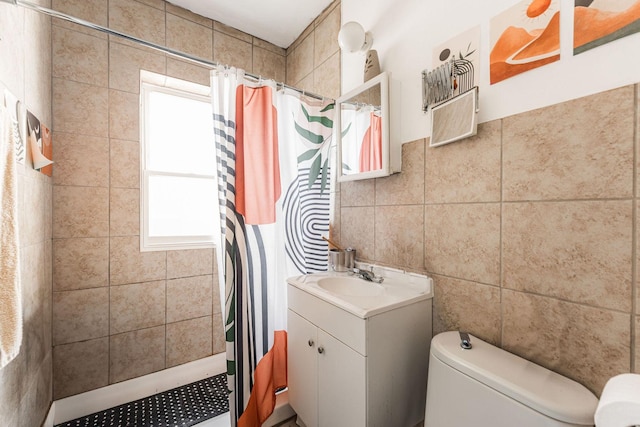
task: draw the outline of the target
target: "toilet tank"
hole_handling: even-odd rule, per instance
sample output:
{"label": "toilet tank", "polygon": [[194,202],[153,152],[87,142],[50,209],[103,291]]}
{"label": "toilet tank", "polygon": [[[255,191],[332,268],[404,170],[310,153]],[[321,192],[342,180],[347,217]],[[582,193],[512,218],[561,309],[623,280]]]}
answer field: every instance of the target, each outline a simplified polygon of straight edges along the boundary
{"label": "toilet tank", "polygon": [[454,331],[442,333],[434,337],[431,344],[425,418],[425,427],[459,427],[464,426],[487,427],[573,427],[594,425],[594,415],[598,400],[592,393],[579,383],[489,344],[475,337],[471,337],[471,349],[462,349],[460,334]]}

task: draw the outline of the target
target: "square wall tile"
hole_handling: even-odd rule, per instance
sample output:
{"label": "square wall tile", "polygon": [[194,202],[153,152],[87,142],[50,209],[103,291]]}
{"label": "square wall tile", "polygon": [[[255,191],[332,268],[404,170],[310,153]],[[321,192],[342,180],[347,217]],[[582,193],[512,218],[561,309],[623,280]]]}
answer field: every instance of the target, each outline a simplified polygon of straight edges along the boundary
{"label": "square wall tile", "polygon": [[89,238],[53,239],[53,290],[58,291],[64,291],[109,286],[109,239],[105,238]]}
{"label": "square wall tile", "polygon": [[527,112],[503,119],[503,200],[540,200],[606,198],[627,198],[633,196],[634,92],[634,86],[626,86],[621,88]]}
{"label": "square wall tile", "polygon": [[499,346],[501,342],[501,307],[500,288],[482,284],[440,276],[433,276],[435,286],[433,304],[433,332],[434,336],[439,333],[454,330],[464,331],[493,344]]}
{"label": "square wall tile", "polygon": [[128,284],[159,280],[164,280],[166,276],[166,252],[159,251],[141,252],[139,248],[140,242],[139,237],[135,236],[131,237],[111,237],[110,242],[110,285]]}
{"label": "square wall tile", "polygon": [[139,141],[140,135],[140,130],[139,123],[140,119],[139,112],[139,94],[113,90],[109,90],[109,137],[117,139],[122,139],[132,141]]}
{"label": "square wall tile", "polygon": [[[102,26],[108,26],[108,3],[103,0],[52,0],[52,9]],[[86,27],[63,20],[54,18],[52,23],[55,25],[92,35],[107,39],[107,35],[96,30],[90,29]]]}
{"label": "square wall tile", "polygon": [[365,180],[361,180],[342,182],[340,184],[340,190],[339,195],[341,198],[341,207],[368,206],[376,206],[376,179],[367,179]]}
{"label": "square wall tile", "polygon": [[578,201],[567,202],[508,203],[504,205],[503,222],[503,287],[556,297],[565,300],[630,312],[631,308],[632,262],[632,201]]}
{"label": "square wall tile", "polygon": [[89,135],[93,137],[109,137],[109,92],[107,88],[56,78],[52,78],[53,90],[53,102],[52,106],[53,118],[52,128],[57,132],[62,132]]}
{"label": "square wall tile", "polygon": [[425,181],[424,186],[426,203],[492,202],[501,200],[501,145],[502,129],[501,120],[495,120],[490,122],[479,124],[477,135],[457,142],[437,147],[429,147],[427,139],[425,158]]}
{"label": "square wall tile", "polygon": [[213,275],[206,275],[179,279],[167,280],[167,315],[166,322],[171,323],[194,318],[206,316],[211,316],[214,302],[213,299]]}
{"label": "square wall tile", "polygon": [[375,261],[381,263],[400,268],[408,268],[422,270],[424,265],[424,210],[422,205],[405,206],[376,206],[375,211]]}
{"label": "square wall tile", "polygon": [[248,42],[215,30],[213,37],[213,52],[214,60],[220,63],[237,67],[245,70],[251,72],[253,68],[252,61],[252,46],[250,37]]}
{"label": "square wall tile", "polygon": [[165,24],[164,1],[161,10],[155,7],[149,6],[136,1],[120,0],[109,0],[109,28],[161,45],[165,45]]}
{"label": "square wall tile", "polygon": [[635,314],[640,314],[640,285],[639,281],[640,263],[638,260],[640,259],[640,242],[639,238],[640,228],[639,229],[640,221],[640,215],[637,213],[640,212],[640,201],[635,201],[636,206],[636,218],[635,222],[636,242],[635,252],[636,258],[636,279],[634,283],[635,289],[636,299]]}
{"label": "square wall tile", "polygon": [[141,69],[157,73],[164,74],[166,69],[166,57],[162,54],[156,53],[117,43],[111,43],[109,51],[109,87],[117,90],[134,93],[139,93],[140,87],[140,71]]}
{"label": "square wall tile", "polygon": [[109,353],[109,383],[111,384],[137,377],[165,369],[165,325],[157,327],[129,332],[110,336]]}
{"label": "square wall tile", "polygon": [[[40,13],[26,12],[24,23],[24,63],[27,71],[24,75],[24,93],[23,97],[24,105],[38,117],[42,123],[46,124],[51,128],[52,119],[51,112],[51,81],[49,77],[52,73],[52,41],[52,27],[51,20],[47,15]],[[13,72],[18,72],[16,63],[10,63]],[[47,8],[51,2],[45,2]],[[6,57],[2,56],[4,62]],[[19,35],[14,33],[14,37]]]}
{"label": "square wall tile", "polygon": [[221,292],[224,296],[225,290],[220,288],[220,282],[218,272],[217,274],[217,270],[212,277],[213,282],[212,287],[212,302],[213,304],[212,311],[214,314],[224,312],[224,301],[221,302]]}
{"label": "square wall tile", "polygon": [[291,82],[295,83],[301,80],[313,71],[314,67],[314,37],[312,33],[311,35],[306,37],[294,50],[290,55],[287,62],[287,79]]}
{"label": "square wall tile", "polygon": [[141,232],[140,215],[140,189],[111,188],[110,193],[110,236],[139,236]]}
{"label": "square wall tile", "polygon": [[253,46],[270,51],[286,58],[286,49],[282,48],[271,43],[256,37],[252,37]]}
{"label": "square wall tile", "polygon": [[13,412],[17,412],[20,406],[20,400],[22,396],[26,391],[23,386],[24,379],[27,375],[26,358],[24,354],[20,354],[15,358],[0,371],[0,404],[0,414],[9,417]]}
{"label": "square wall tile", "polygon": [[19,225],[18,229],[20,245],[25,246],[40,243],[46,238],[49,226],[47,222],[49,216],[46,212],[51,208],[51,204],[47,206],[47,199],[50,186],[50,181],[45,182],[41,180],[39,174],[35,172],[25,175],[22,180],[18,179],[18,217]]}
{"label": "square wall tile", "polygon": [[54,186],[53,195],[53,238],[89,237],[101,237],[108,236],[109,230],[109,189],[96,187],[58,186]]}
{"label": "square wall tile", "polygon": [[114,286],[110,286],[110,335],[151,327],[163,325],[166,318],[165,314],[166,310],[166,281],[160,281]]}
{"label": "square wall tile", "polygon": [[213,21],[213,27],[216,32],[220,32],[238,39],[252,44],[253,36],[250,35],[233,27],[223,24],[217,21]]}
{"label": "square wall tile", "polygon": [[217,354],[222,353],[226,351],[226,346],[225,327],[223,315],[222,313],[216,313],[212,316],[213,320],[213,354]]}
{"label": "square wall tile", "polygon": [[341,201],[340,192],[336,193],[331,193],[331,200],[333,207],[332,211],[330,215],[330,238],[337,242],[341,242]]}
{"label": "square wall tile", "polygon": [[110,184],[112,188],[140,188],[140,146],[138,141],[131,141],[110,139]]}
{"label": "square wall tile", "polygon": [[338,243],[344,247],[351,247],[357,249],[357,260],[362,261],[375,261],[375,207],[343,207],[341,210],[341,241]]}
{"label": "square wall tile", "polygon": [[635,85],[636,97],[636,128],[635,137],[636,155],[635,174],[634,178],[635,186],[635,197],[640,197],[640,189],[638,188],[639,180],[640,161],[640,132],[637,130],[640,129],[640,114],[637,107],[640,103],[640,88],[638,84]]}
{"label": "square wall tile", "polygon": [[635,316],[635,350],[634,348],[635,356],[635,362],[633,372],[636,373],[640,373],[640,316]]}
{"label": "square wall tile", "polygon": [[169,57],[167,57],[167,76],[178,78],[184,80],[189,81],[208,86],[210,85],[210,69],[188,62]]}
{"label": "square wall tile", "polygon": [[53,25],[52,30],[52,76],[83,83],[104,87],[108,86],[108,66],[109,60],[108,49],[108,43],[106,39],[60,27]]}
{"label": "square wall tile", "polygon": [[53,182],[56,185],[98,187],[109,187],[109,142],[107,138],[59,132],[54,132],[53,138],[55,142],[54,149],[55,166],[53,170]]}
{"label": "square wall tile", "polygon": [[341,25],[341,9],[336,7],[330,12],[324,18],[316,27],[314,33],[315,52],[314,59],[314,66],[317,67],[340,50],[338,43],[338,35]]}
{"label": "square wall tile", "polygon": [[413,142],[402,144],[402,172],[386,177],[375,179],[375,201],[377,206],[384,205],[411,205],[424,204],[424,197],[425,177],[424,172],[425,140],[421,139]]}
{"label": "square wall tile", "polygon": [[496,203],[480,204],[425,205],[425,269],[432,273],[488,284],[500,285],[500,231],[501,205]]}
{"label": "square wall tile", "polygon": [[109,359],[109,341],[107,337],[98,339],[56,346],[53,350],[53,399],[59,399],[102,387],[108,385]]}
{"label": "square wall tile", "polygon": [[[290,84],[295,87],[296,87],[300,90],[307,91],[312,93],[316,93],[320,92],[316,88],[314,78],[314,71],[295,84]],[[334,77],[326,76],[326,81],[334,81]],[[286,83],[289,84],[291,83]]]}
{"label": "square wall tile", "polygon": [[46,358],[33,374],[33,378],[20,408],[19,423],[11,424],[6,425],[16,425],[39,426],[48,415],[50,405],[53,399],[52,392],[52,356],[50,351]]}
{"label": "square wall tile", "polygon": [[44,244],[40,243],[20,248],[20,284],[22,299],[23,317],[23,321],[26,322],[39,315],[38,311],[42,307],[43,299],[43,291],[45,280],[44,261]]}
{"label": "square wall tile", "polygon": [[314,21],[308,25],[291,45],[287,47],[286,52],[287,56],[293,53],[298,46],[311,34],[315,31],[316,22]]}
{"label": "square wall tile", "polygon": [[167,324],[167,367],[171,367],[206,357],[212,354],[212,320],[211,316],[208,316],[180,322]]}
{"label": "square wall tile", "polygon": [[630,315],[618,312],[566,302],[551,298],[507,290],[503,290],[503,347],[507,350],[568,377],[582,384],[599,396],[607,380],[611,377],[630,370]]}
{"label": "square wall tile", "polygon": [[211,27],[207,27],[196,23],[190,20],[171,14],[166,14],[166,32],[167,46],[176,50],[181,51],[204,59],[213,60],[213,31]]}
{"label": "square wall tile", "polygon": [[[341,93],[341,86],[340,73],[335,71],[341,69],[341,56],[339,52],[337,52],[306,76],[313,76],[313,92],[319,95],[334,98],[334,99],[339,97]],[[299,82],[304,82],[307,77],[303,77]]]}
{"label": "square wall tile", "polygon": [[173,250],[167,252],[167,279],[177,278],[207,275],[213,274],[214,258],[214,249],[194,249],[192,250]]}
{"label": "square wall tile", "polygon": [[286,61],[284,56],[265,49],[254,46],[253,49],[253,73],[269,79],[273,79],[278,82],[282,82],[285,80],[286,66]]}
{"label": "square wall tile", "polygon": [[104,337],[109,334],[109,288],[94,288],[53,293],[53,337],[54,345],[69,343]]}
{"label": "square wall tile", "polygon": [[41,181],[41,189],[43,192],[43,199],[42,208],[44,209],[43,222],[44,220],[43,229],[44,234],[40,237],[39,241],[45,240],[50,241],[53,236],[53,185],[51,185],[51,179],[47,178]]}

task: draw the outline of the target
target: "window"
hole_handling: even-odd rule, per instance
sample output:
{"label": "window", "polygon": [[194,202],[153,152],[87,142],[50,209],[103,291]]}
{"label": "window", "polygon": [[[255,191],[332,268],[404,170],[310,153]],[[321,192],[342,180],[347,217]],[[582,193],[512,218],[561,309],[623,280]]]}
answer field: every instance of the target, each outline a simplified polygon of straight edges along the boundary
{"label": "window", "polygon": [[216,175],[216,157],[213,130],[212,111],[208,87],[142,71],[141,99],[141,251],[177,249],[212,248],[219,235],[217,218],[219,214]]}

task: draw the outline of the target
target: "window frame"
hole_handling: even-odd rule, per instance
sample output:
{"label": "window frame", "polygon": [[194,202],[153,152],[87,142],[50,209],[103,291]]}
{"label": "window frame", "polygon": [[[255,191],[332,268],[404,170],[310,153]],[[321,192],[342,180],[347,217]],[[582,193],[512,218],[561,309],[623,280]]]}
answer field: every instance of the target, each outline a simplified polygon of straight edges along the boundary
{"label": "window frame", "polygon": [[[180,177],[213,180],[217,189],[217,171],[215,170],[210,174],[167,172],[162,170],[154,170],[147,168],[150,143],[147,139],[149,123],[149,118],[146,112],[146,107],[149,103],[149,94],[153,92],[159,92],[199,101],[210,102],[211,87],[141,70],[140,87],[140,200],[140,252],[153,251],[182,250],[195,249],[211,249],[216,247],[216,240],[220,238],[218,232],[211,236],[166,236],[158,237],[149,235],[149,178],[153,176],[161,176]],[[217,198],[217,192],[213,196]],[[217,220],[214,215],[213,221]]]}

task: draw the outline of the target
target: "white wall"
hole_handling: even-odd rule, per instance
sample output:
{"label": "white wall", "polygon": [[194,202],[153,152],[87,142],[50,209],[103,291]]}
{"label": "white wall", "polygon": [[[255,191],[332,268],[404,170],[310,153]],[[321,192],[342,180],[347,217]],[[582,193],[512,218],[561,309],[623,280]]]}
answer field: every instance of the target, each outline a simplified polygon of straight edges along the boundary
{"label": "white wall", "polygon": [[[640,81],[640,32],[576,56],[572,55],[573,11],[574,0],[552,0],[561,2],[561,57],[560,61],[529,71],[494,85],[489,85],[489,23],[492,17],[517,4],[518,0],[494,0],[490,1],[462,0],[342,0],[342,22],[357,21],[373,34],[374,40],[373,48],[378,51],[382,70],[390,72],[393,80],[399,81],[401,88],[401,121],[398,127],[400,134],[399,139],[404,143],[428,136],[429,125],[428,118],[421,110],[421,70],[431,68],[432,48],[474,26],[481,25],[480,123],[573,99]],[[362,83],[364,55],[342,53],[342,94]]]}

